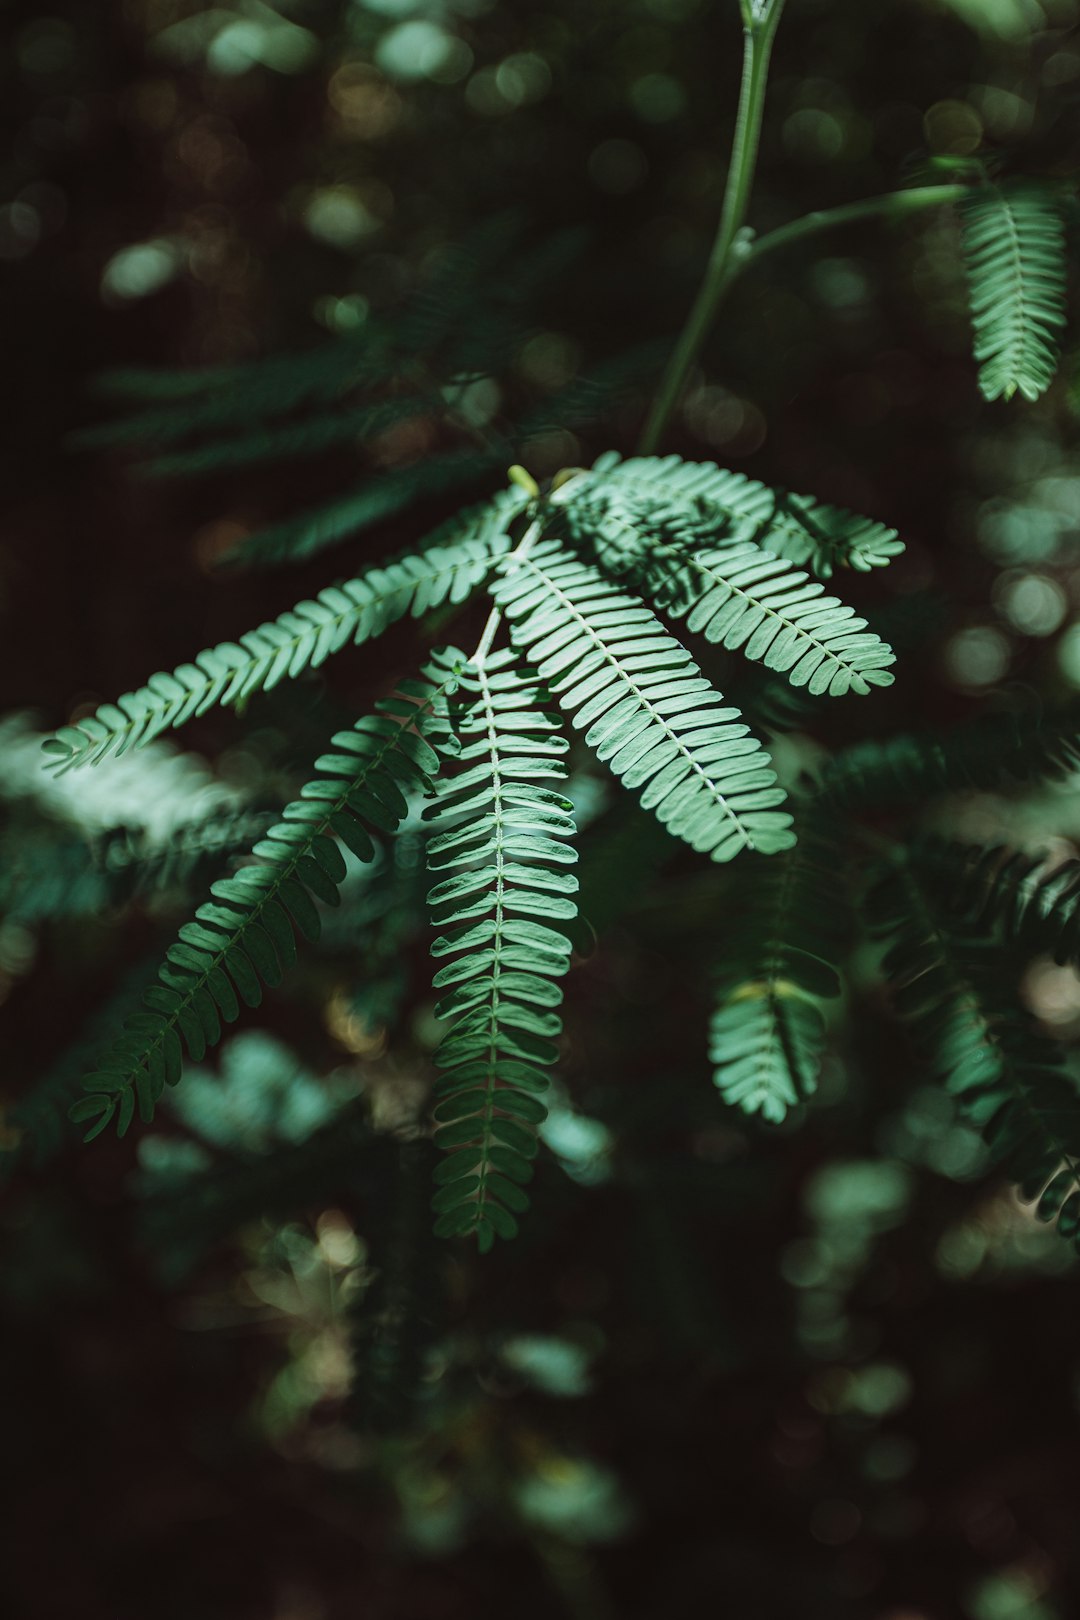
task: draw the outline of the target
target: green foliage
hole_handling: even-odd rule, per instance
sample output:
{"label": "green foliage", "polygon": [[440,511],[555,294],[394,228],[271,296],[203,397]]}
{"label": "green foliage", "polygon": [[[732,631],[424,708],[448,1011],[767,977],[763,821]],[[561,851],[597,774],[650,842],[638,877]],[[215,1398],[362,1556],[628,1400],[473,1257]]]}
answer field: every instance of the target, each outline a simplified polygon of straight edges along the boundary
{"label": "green foliage", "polygon": [[[872,696],[893,684],[893,648],[827,581],[881,571],[904,550],[894,528],[704,461],[604,452],[590,469],[563,469],[543,490],[516,464],[508,488],[450,518],[414,547],[179,665],[61,730],[46,744],[55,776],[139,749],[190,720],[301,678],[408,615],[439,635],[446,616],[486,593],[491,612],[475,653],[440,651],[369,718],[337,732],[309,782],[182,928],[154,985],[99,1060],[71,1114],[97,1132],[151,1118],[162,1092],[295,962],[298,938],[319,939],[327,907],[348,913],[327,932],[354,975],[339,995],[354,1019],[393,1020],[405,990],[422,860],[430,873],[438,1018],[449,1027],[435,1057],[436,1233],[474,1236],[483,1250],[518,1232],[555,1059],[577,894],[562,712],[585,747],[655,818],[606,821],[584,897],[601,922],[618,916],[682,844],[723,869],[702,892],[717,990],[709,1040],[716,1087],[727,1102],[774,1123],[814,1095],[826,1048],[826,1004],[840,995],[839,963],[847,942],[847,876],[860,877],[859,812],[885,806],[894,816],[943,792],[1060,776],[1080,762],[1076,715],[996,714],[940,735],[873,736],[820,758],[798,737],[764,745],[752,728],[811,731],[830,697]],[[102,386],[130,414],[82,436],[85,444],[131,444],[149,455],[148,471],[182,477],[352,446],[385,466],[348,491],[246,538],[224,561],[241,566],[299,561],[423,500],[484,483],[546,436],[590,422],[656,360],[648,342],[531,392],[520,362],[550,285],[581,248],[575,232],[524,245],[520,220],[487,219],[462,246],[431,255],[400,307],[363,311],[361,328],[307,353],[204,373],[114,373]],[[1071,1232],[1078,1204],[1050,1162],[1072,1154],[1074,1125],[1058,1055],[1009,1001],[1000,965],[1006,944],[1075,956],[1074,872],[1042,874],[1028,858],[918,845],[894,862],[867,905],[903,1008],[943,1077],[1025,1187],[1051,1182],[1043,1202]],[[1049,183],[982,178],[959,203],[983,394],[1037,398],[1052,377],[1064,300],[1062,191]],[[770,43],[782,5],[742,0],[753,64],[706,305],[754,249],[742,239]],[[135,894],[176,872],[189,883],[213,855],[235,862],[239,845],[227,829],[215,848],[208,823],[173,843],[113,831],[95,856],[115,893]],[[928,187],[809,216],[774,234],[789,241],[827,225],[956,199],[964,185]],[[657,442],[706,335],[694,315],[659,390],[644,442]],[[407,424],[420,425],[432,452],[413,466],[386,445]],[[498,405],[478,403],[474,384],[499,377]],[[932,870],[943,880],[933,903],[919,885]],[[682,636],[702,638],[701,667]]]}
{"label": "green foliage", "polygon": [[573,506],[586,523],[618,549],[628,530],[661,542],[695,551],[710,544],[747,542],[798,565],[806,564],[820,578],[829,578],[838,567],[863,572],[888,565],[904,548],[895,531],[878,522],[827,506],[808,496],[780,492],[712,463],[686,463],[676,456],[622,459],[611,452],[597,460],[592,477],[573,484]]}
{"label": "green foliage", "polygon": [[304,560],[397,514],[411,504],[472,484],[509,460],[497,450],[452,450],[426,458],[422,463],[389,470],[377,479],[365,480],[356,491],[259,531],[241,541],[221,558],[223,566],[275,567]]}
{"label": "green foliage", "polygon": [[66,1142],[69,1111],[80,1094],[85,1070],[104,1041],[113,1038],[125,1019],[138,1011],[146,970],[141,968],[131,975],[125,975],[115,992],[91,1015],[82,1029],[49,1062],[41,1074],[4,1113],[0,1147],[0,1183],[25,1163],[38,1168],[60,1153]]}
{"label": "green foliage", "polygon": [[950,912],[983,933],[1029,957],[1037,953],[1049,953],[1060,966],[1080,959],[1080,863],[1075,858],[1049,864],[1044,854],[1032,855],[998,846],[980,847],[934,840],[921,845],[914,853],[920,867],[939,883]]}
{"label": "green foliage", "polygon": [[246,852],[255,840],[263,836],[276,817],[271,811],[223,811],[179,827],[163,840],[153,840],[142,830],[115,828],[100,837],[90,848],[95,870],[102,874],[107,895],[115,903],[133,896],[173,891],[180,892],[203,879],[208,871],[221,866],[231,857]]}
{"label": "green foliage", "polygon": [[469,384],[506,368],[530,332],[530,307],[578,256],[580,233],[566,231],[523,249],[523,222],[517,214],[502,214],[479,226],[465,243],[445,249],[402,309],[367,314],[360,332],[346,333],[310,352],[278,356],[241,366],[190,372],[118,371],[101,378],[98,391],[106,397],[141,407],[132,415],[82,431],[73,441],[84,448],[127,444],[153,453],[142,469],[153,476],[185,477],[315,454],[342,446],[362,451],[403,423],[439,428],[441,447],[418,463],[368,470],[358,489],[252,535],[227,554],[223,562],[262,566],[300,560],[430,497],[480,483],[511,462],[534,435],[587,422],[655,362],[655,344],[640,344],[561,386],[550,399],[522,407],[516,420],[489,425],[469,412]]}
{"label": "green foliage", "polygon": [[[421,549],[323,593],[235,643],[223,643],[61,732],[46,745],[60,771],[136,747],[216,705],[237,702],[301,674],[402,617],[460,603],[485,581],[494,601],[491,635],[505,612],[515,642],[593,750],[673,835],[722,863],[744,850],[777,855],[795,843],[784,793],[763,747],[623,576],[633,571],[660,608],[813,694],[863,692],[890,681],[891,650],[845,605],[746,535],[780,532],[779,506],[759,488],[713,468],[605,459],[590,474],[574,473],[526,513],[529,497],[519,486],[445,524]],[[165,1086],[179,1079],[186,1051],[197,1062],[244,1003],[255,1008],[296,957],[296,932],[312,940],[322,931],[318,904],[337,905],[346,867],[337,840],[366,862],[375,852],[363,820],[391,835],[409,810],[401,786],[436,790],[428,864],[449,873],[432,890],[438,954],[452,958],[436,973],[436,989],[450,989],[436,1011],[452,1025],[439,1053],[436,1117],[439,1146],[453,1150],[440,1171],[436,1207],[441,1235],[475,1234],[482,1248],[517,1231],[555,1035],[570,941],[550,923],[574,917],[569,802],[537,781],[562,779],[565,742],[545,708],[536,677],[487,647],[470,665],[456,652],[441,655],[375,718],[336,735],[316,778],[253,847],[257,861],[218,881],[170,951],[157,983],[85,1082],[88,1095],[71,1110],[95,1135],[114,1119],[122,1135],[138,1109],[149,1120]],[[813,511],[819,567],[828,555],[888,560],[888,532],[804,501],[795,508],[804,534]],[[762,1108],[775,1117],[781,1097],[810,1091],[812,1015],[773,1020],[803,1047]],[[701,492],[723,487],[744,531],[718,545],[700,545]],[[806,951],[793,975],[813,994]],[[770,1005],[781,995],[778,956]],[[445,705],[461,682],[453,716]]]}
{"label": "green foliage", "polygon": [[[896,550],[886,530],[801,500],[781,522],[779,500],[716,467],[602,458],[593,472],[565,474],[543,498],[518,471],[509,490],[445,523],[421,548],[319,595],[232,643],[223,643],[61,731],[45,745],[56,772],[122,755],[217,705],[237,703],[319,666],[347,645],[367,640],[407,613],[421,619],[485,585],[495,605],[478,655],[437,654],[419,682],[405,682],[374,718],[337,733],[316,777],[253,846],[254,863],[218,880],[170,950],[156,983],[84,1082],[88,1094],[70,1110],[95,1136],[113,1120],[123,1135],[135,1114],[149,1120],[165,1086],[178,1082],[186,1054],[197,1063],[244,1004],[255,1008],[296,958],[296,934],[316,940],[323,929],[318,905],[336,906],[347,869],[338,840],[364,863],[377,854],[364,822],[391,836],[410,812],[406,790],[435,791],[428,864],[447,873],[429,895],[440,936],[434,950],[451,958],[436,974],[440,1015],[452,1024],[438,1057],[436,1122],[440,1146],[453,1150],[439,1173],[437,1232],[475,1235],[483,1249],[518,1230],[555,1035],[570,941],[550,923],[574,917],[570,803],[541,781],[562,779],[565,741],[546,709],[549,691],[596,754],[671,834],[722,864],[745,850],[774,856],[795,844],[784,792],[762,744],[625,578],[633,573],[661,609],[813,695],[868,691],[891,681],[892,652],[850,608],[748,535],[814,530],[818,567],[847,558],[884,561]],[[701,493],[720,486],[743,524],[738,538],[700,544]],[[519,668],[510,649],[489,650],[505,613],[514,643],[538,673]],[[811,1059],[799,1057],[790,1083],[806,1094]]]}
{"label": "green foliage", "polygon": [[883,970],[894,991],[896,1008],[967,1117],[981,1129],[994,1160],[1003,1164],[1026,1200],[1035,1201],[1040,1219],[1056,1222],[1063,1237],[1080,1240],[1080,1093],[1065,1069],[1061,1048],[1037,1032],[1019,1004],[999,954],[990,941],[947,921],[930,887],[908,860],[897,858],[868,896],[868,914],[876,931],[888,944]]}
{"label": "green foliage", "polygon": [[517,1233],[516,1218],[529,1204],[521,1185],[531,1179],[536,1127],[547,1114],[541,1101],[561,1024],[559,978],[569,969],[570,939],[553,925],[575,917],[577,879],[563,869],[577,854],[565,841],[575,832],[571,803],[548,784],[564,780],[566,741],[557,722],[544,713],[536,680],[507,651],[470,664],[462,672],[453,735],[460,745],[457,770],[439,780],[427,862],[439,879],[428,895],[435,927],[448,929],[432,946],[434,956],[448,959],[435,975],[434,986],[445,993],[435,1010],[452,1025],[438,1052],[436,1143],[451,1154],[437,1173],[436,1232],[446,1237],[475,1232],[482,1250]]}
{"label": "green foliage", "polygon": [[247,1223],[269,1216],[288,1219],[320,1200],[361,1184],[375,1214],[390,1201],[394,1184],[393,1142],[374,1134],[366,1108],[352,1104],[302,1140],[280,1142],[265,1152],[207,1156],[200,1146],[185,1141],[184,1147],[197,1147],[197,1161],[174,1154],[147,1174],[147,1153],[138,1182],[143,1201],[139,1222],[140,1236],[168,1281],[182,1279],[208,1248]]}
{"label": "green foliage", "polygon": [[852,809],[881,805],[901,806],[919,802],[935,794],[958,790],[996,787],[1008,781],[1056,780],[1070,773],[1080,760],[1080,720],[1071,709],[1058,714],[1007,712],[982,716],[949,732],[900,735],[858,743],[836,754],[821,770],[820,789],[823,802]]}
{"label": "green foliage", "polygon": [[730,919],[722,934],[709,1052],[717,1087],[727,1102],[774,1123],[782,1120],[790,1109],[814,1094],[824,1054],[826,1031],[821,1002],[837,997],[841,988],[836,966],[844,940],[845,909],[837,892],[843,859],[839,838],[820,820],[806,814],[798,820],[799,842],[759,871],[755,864],[738,864],[728,902]]}
{"label": "green foliage", "polygon": [[641,800],[671,832],[716,861],[728,860],[745,847],[771,853],[791,843],[790,815],[776,807],[785,801],[763,749],[700,672],[690,656],[638,598],[623,591],[554,541],[545,541],[514,563],[494,589],[495,598],[513,620],[515,642],[525,651],[595,752],[629,788],[641,788]]}
{"label": "green foliage", "polygon": [[[334,444],[367,439],[399,419],[445,413],[454,382],[462,374],[482,374],[503,361],[524,330],[524,311],[548,278],[566,268],[578,248],[572,232],[553,236],[541,249],[521,250],[522,219],[503,213],[480,226],[465,243],[447,248],[401,310],[368,315],[360,331],[341,335],[311,351],[277,356],[239,366],[190,372],[122,371],[105,375],[98,388],[105,397],[152,407],[80,434],[77,442],[87,446],[118,444],[163,446],[206,437],[210,443],[154,459],[147,470],[158,475],[198,473],[289,454],[315,453]],[[283,421],[302,409],[306,413],[300,421]]]}
{"label": "green foliage", "polygon": [[[949,1438],[923,1445],[965,1378],[988,1412],[993,1307],[1010,1289],[1041,1369],[1080,1249],[1080,821],[1080,662],[1064,393],[989,420],[956,330],[963,251],[984,395],[1039,397],[1052,379],[1064,310],[1063,183],[999,178],[987,147],[1033,132],[1014,173],[1054,162],[1053,80],[1068,90],[1068,40],[1026,43],[1038,0],[984,0],[986,51],[936,21],[927,52],[897,16],[770,0],[544,11],[465,0],[348,0],[327,8],[194,3],[177,83],[158,64],[127,92],[107,61],[89,98],[64,62],[85,31],[54,19],[10,55],[22,101],[119,109],[139,171],[163,164],[162,217],[116,208],[73,263],[78,301],[45,284],[64,260],[56,187],[22,185],[8,236],[42,283],[41,316],[80,310],[128,354],[255,355],[275,331],[318,348],[205,371],[112,375],[113,421],[80,437],[113,453],[79,538],[109,544],[42,586],[31,565],[56,496],[33,485],[3,584],[49,604],[50,646],[29,613],[22,642],[47,658],[52,746],[0,732],[0,999],[16,1035],[0,1115],[0,1179],[14,1170],[12,1306],[36,1345],[68,1314],[82,1323],[41,1375],[108,1431],[120,1383],[143,1411],[170,1334],[199,1343],[183,1395],[254,1403],[213,1445],[212,1473],[246,1479],[260,1429],[274,1450],[272,1525],[293,1542],[289,1476],[317,1486],[299,1550],[358,1537],[402,1552],[374,1597],[389,1613],[496,1594],[489,1567],[525,1550],[544,1604],[601,1620],[629,1587],[610,1542],[628,1533],[676,1612],[712,1582],[722,1613],[830,1613],[841,1590],[876,1614],[905,1601],[905,1555]],[[792,1486],[797,1562],[767,1556],[776,1534],[752,1511],[716,1534],[707,1489],[656,1536],[656,1458],[608,1440],[649,1383],[667,1391],[641,1430],[714,1433],[749,1378],[784,1385],[777,1421],[742,1426]],[[1056,1610],[1069,1548],[1016,1514],[1028,1543],[942,1547],[939,1603]],[[211,502],[238,542],[171,604],[202,604],[183,629],[125,518],[180,541]],[[307,1578],[286,1541],[251,1567],[284,1607],[370,1606],[365,1568]],[[524,154],[529,231],[490,217],[458,248],[444,234],[506,194],[506,154]],[[878,196],[916,105],[937,153],[918,182]],[[314,75],[271,102],[276,29],[310,41]],[[951,1303],[951,1332],[929,1358],[910,1354],[910,1301]],[[152,1332],[99,1379],[102,1299],[126,1330],[150,1312]],[[748,70],[738,105],[714,73],[743,14]],[[872,43],[894,36],[929,78],[905,86],[873,61]],[[26,394],[26,422],[56,426],[48,367]],[[782,12],[793,25],[764,114],[768,43]],[[128,464],[142,483],[117,533],[111,479]],[[696,262],[706,275],[682,327],[672,299]],[[103,1603],[131,1596],[105,1536]],[[712,177],[726,188],[713,249],[702,231]],[[1036,101],[1021,56],[1057,53]],[[281,591],[249,570],[312,564]],[[41,1452],[37,1420],[14,1426],[15,1451]],[[187,1531],[151,1477],[167,1540]],[[975,1565],[1010,1559],[996,1599]],[[758,140],[768,161],[760,207],[751,198]],[[573,286],[556,285],[582,239],[588,250]],[[724,124],[737,131],[729,162],[708,144]],[[78,1155],[69,1120],[104,1142]],[[588,231],[557,233],[564,206]]]}
{"label": "green foliage", "polygon": [[127,1018],[123,1035],[111,1044],[84,1083],[89,1094],[72,1108],[72,1118],[91,1122],[87,1140],[98,1134],[116,1116],[118,1133],[127,1132],[137,1103],[141,1119],[149,1121],[166,1085],[179,1082],[185,1049],[196,1063],[220,1038],[222,1021],[235,1022],[242,1002],[253,1008],[261,1004],[263,984],[276,985],[296,957],[296,935],[317,940],[321,926],[315,900],[335,906],[346,867],[337,839],[363,861],[375,852],[365,822],[388,834],[395,830],[408,809],[401,787],[427,786],[438,760],[420,733],[445,709],[446,693],[454,685],[454,654],[448,654],[429,680],[402,683],[401,695],[380,705],[381,712],[334,736],[332,752],[316,761],[317,775],[251,852],[264,864],[250,865],[211,885],[212,899],[198,908],[195,921],[182,927],[155,984],[144,995],[146,1010]]}
{"label": "green foliage", "polygon": [[59,772],[140,746],[218,705],[236,704],[320,665],[343,646],[364,643],[410,612],[417,617],[448,601],[460,604],[486,575],[493,560],[509,548],[504,526],[518,504],[509,494],[469,510],[441,527],[421,550],[393,560],[339,586],[326,587],[314,601],[302,601],[272,622],[242,635],[239,643],[219,643],[169,674],[156,674],[144,687],[102,707],[75,726],[62,728],[47,745]]}
{"label": "green foliage", "polygon": [[1051,186],[1023,180],[982,186],[960,204],[963,250],[968,274],[976,358],[980,363],[979,386],[987,400],[1010,399],[1016,392],[1033,401],[1050,386],[1058,361],[1058,331],[1065,323],[1065,230],[1060,196]]}

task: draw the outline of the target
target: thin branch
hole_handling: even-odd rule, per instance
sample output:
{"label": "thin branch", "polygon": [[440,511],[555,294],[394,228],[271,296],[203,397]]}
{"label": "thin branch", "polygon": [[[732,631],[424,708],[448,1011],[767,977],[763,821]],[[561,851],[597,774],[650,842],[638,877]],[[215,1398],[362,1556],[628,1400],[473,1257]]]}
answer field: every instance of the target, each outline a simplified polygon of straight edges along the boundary
{"label": "thin branch", "polygon": [[738,239],[750,201],[758,151],[772,45],[785,0],[741,0],[744,29],[744,53],[738,113],[721,217],[703,281],[660,383],[640,441],[640,454],[655,453],[690,371],[707,336],[738,257]]}

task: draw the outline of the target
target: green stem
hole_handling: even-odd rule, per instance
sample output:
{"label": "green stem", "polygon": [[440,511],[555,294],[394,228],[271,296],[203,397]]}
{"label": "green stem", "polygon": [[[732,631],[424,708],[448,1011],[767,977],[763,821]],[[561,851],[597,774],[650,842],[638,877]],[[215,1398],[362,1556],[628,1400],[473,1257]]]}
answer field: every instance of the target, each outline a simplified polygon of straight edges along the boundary
{"label": "green stem", "polygon": [[804,237],[873,217],[898,218],[906,214],[959,201],[975,189],[968,185],[953,184],[914,188],[910,190],[884,194],[832,209],[814,211],[763,236],[754,243],[747,253],[736,260],[732,268],[732,276],[766,254],[786,247]]}
{"label": "green stem", "polygon": [[749,206],[757,157],[772,46],[785,0],[775,0],[760,7],[743,0],[744,50],[739,106],[721,217],[703,281],[658,389],[638,447],[643,455],[655,453],[689,373],[706,338],[737,259],[736,242]]}
{"label": "green stem", "polygon": [[[486,662],[502,619],[502,610],[496,606],[491,609],[479,642],[468,663],[480,671]],[[516,549],[506,559],[507,564],[525,558],[540,534],[543,526],[542,519],[538,516],[533,520]]]}

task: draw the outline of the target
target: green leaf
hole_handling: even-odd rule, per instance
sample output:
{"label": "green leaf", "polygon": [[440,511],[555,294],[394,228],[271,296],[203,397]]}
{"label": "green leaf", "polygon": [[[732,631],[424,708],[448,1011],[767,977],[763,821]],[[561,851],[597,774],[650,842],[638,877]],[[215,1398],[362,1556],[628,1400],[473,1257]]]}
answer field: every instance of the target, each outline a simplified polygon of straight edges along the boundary
{"label": "green leaf", "polygon": [[437,1145],[452,1156],[448,1168],[437,1175],[437,1234],[448,1236],[474,1235],[481,1247],[516,1233],[516,1215],[529,1206],[521,1185],[529,1180],[536,1143],[533,1129],[547,1112],[537,1098],[547,1087],[546,1066],[556,1055],[547,1038],[559,1034],[562,991],[556,980],[569,966],[568,942],[549,928],[513,919],[511,912],[540,898],[560,904],[560,915],[574,916],[577,879],[559,868],[576,857],[564,841],[574,830],[561,795],[559,817],[538,820],[534,780],[562,781],[564,738],[546,713],[536,677],[505,651],[461,671],[461,701],[454,718],[455,768],[439,777],[436,802],[425,815],[432,824],[428,866],[444,874],[428,895],[436,927],[452,930],[437,937],[432,953],[445,961],[434,977],[435,988],[453,987],[435,1010],[451,1026],[439,1050],[435,1116]]}

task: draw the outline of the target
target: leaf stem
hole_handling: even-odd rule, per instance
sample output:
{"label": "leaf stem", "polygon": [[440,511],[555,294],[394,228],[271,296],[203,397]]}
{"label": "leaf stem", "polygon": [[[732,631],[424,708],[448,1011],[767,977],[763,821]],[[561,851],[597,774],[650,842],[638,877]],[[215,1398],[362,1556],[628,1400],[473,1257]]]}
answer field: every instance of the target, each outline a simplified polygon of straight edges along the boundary
{"label": "leaf stem", "polygon": [[[469,661],[470,665],[479,670],[483,668],[502,620],[502,610],[495,605],[490,612],[479,642]],[[504,568],[526,556],[540,534],[543,526],[542,518],[538,515],[533,519],[515,550],[508,555]]]}
{"label": "leaf stem", "polygon": [[689,373],[712,324],[721,299],[738,261],[738,238],[749,204],[757,159],[771,50],[785,0],[741,0],[744,31],[744,51],[739,104],[721,217],[702,283],[662,378],[638,446],[641,454],[655,453]]}
{"label": "leaf stem", "polygon": [[878,216],[889,218],[959,201],[974,189],[970,185],[952,184],[914,188],[880,195],[831,209],[813,211],[762,236],[732,266],[732,276],[763,256],[813,234]]}
{"label": "leaf stem", "polygon": [[726,290],[745,267],[766,255],[819,232],[875,217],[895,217],[958,201],[974,188],[969,184],[942,184],[885,194],[827,210],[817,210],[772,231],[750,245],[741,238],[754,180],[772,44],[785,0],[740,0],[744,29],[744,55],[739,107],[721,217],[705,275],[657,391],[638,446],[639,454],[653,454],[657,450],[690,371],[708,335]]}

